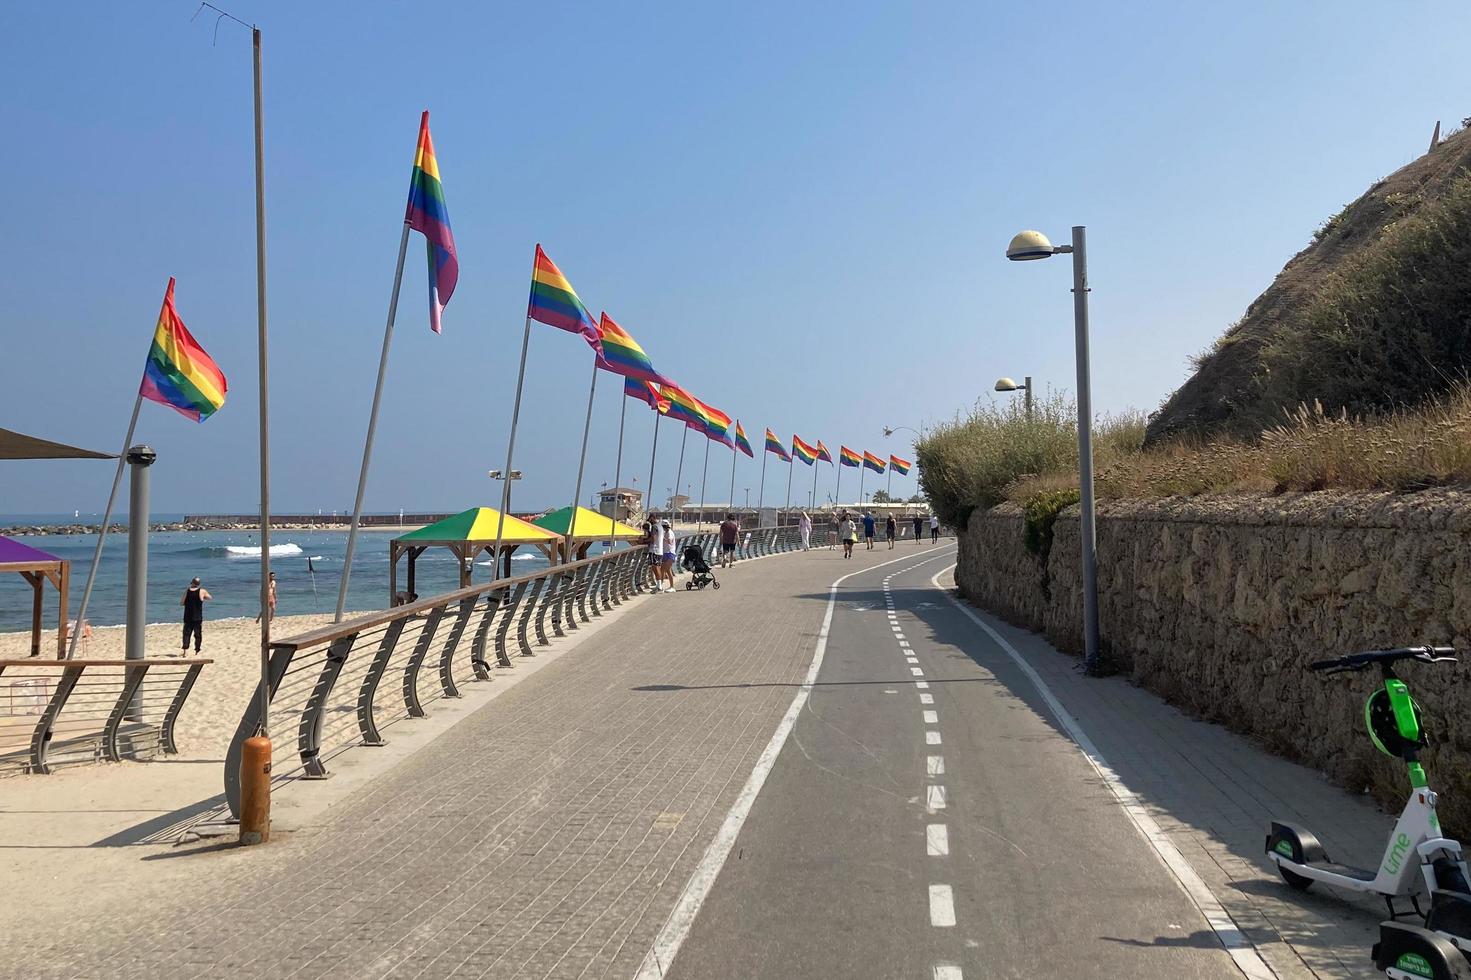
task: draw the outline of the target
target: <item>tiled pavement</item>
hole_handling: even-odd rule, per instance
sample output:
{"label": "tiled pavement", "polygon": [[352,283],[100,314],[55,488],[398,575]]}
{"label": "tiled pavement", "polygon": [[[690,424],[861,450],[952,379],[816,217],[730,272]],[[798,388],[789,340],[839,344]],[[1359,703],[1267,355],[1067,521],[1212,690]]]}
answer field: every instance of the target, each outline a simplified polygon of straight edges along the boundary
{"label": "tiled pavement", "polygon": [[321,824],[249,852],[223,848],[161,858],[196,863],[199,885],[176,894],[153,895],[120,886],[107,903],[44,937],[0,937],[0,975],[164,979],[225,974],[283,977],[632,976],[789,702],[811,659],[824,608],[826,582],[858,565],[824,551],[808,556],[776,556],[718,572],[724,589],[643,598],[613,622],[327,813]]}

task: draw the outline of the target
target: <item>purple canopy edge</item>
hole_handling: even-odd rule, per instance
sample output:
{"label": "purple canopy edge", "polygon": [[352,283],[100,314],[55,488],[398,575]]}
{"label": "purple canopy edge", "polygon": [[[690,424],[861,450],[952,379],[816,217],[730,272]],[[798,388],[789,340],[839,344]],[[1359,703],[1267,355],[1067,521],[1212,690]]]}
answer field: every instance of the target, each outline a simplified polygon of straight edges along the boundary
{"label": "purple canopy edge", "polygon": [[15,563],[41,563],[62,561],[58,557],[32,547],[12,538],[0,536],[0,564]]}

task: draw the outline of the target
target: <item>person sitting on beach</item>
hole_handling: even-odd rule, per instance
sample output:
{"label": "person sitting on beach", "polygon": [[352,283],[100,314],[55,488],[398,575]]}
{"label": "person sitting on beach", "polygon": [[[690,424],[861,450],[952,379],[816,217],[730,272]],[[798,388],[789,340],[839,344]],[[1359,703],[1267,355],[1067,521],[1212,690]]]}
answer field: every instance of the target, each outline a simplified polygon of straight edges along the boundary
{"label": "person sitting on beach", "polygon": [[192,632],[194,642],[194,650],[197,655],[201,651],[202,641],[202,630],[204,602],[212,599],[212,595],[201,586],[201,579],[194,577],[180,600],[184,610],[183,619],[183,638],[181,655],[187,654]]}

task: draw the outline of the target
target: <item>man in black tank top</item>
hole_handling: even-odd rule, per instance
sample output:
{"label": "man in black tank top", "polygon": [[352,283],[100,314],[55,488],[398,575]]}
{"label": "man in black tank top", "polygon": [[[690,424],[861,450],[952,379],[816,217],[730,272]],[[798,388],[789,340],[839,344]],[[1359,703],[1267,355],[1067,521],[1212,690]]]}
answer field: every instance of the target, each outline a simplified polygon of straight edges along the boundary
{"label": "man in black tank top", "polygon": [[201,586],[200,579],[195,577],[181,599],[184,611],[183,618],[183,653],[187,654],[191,635],[193,635],[195,652],[199,654],[201,647],[204,602],[213,598],[211,594]]}

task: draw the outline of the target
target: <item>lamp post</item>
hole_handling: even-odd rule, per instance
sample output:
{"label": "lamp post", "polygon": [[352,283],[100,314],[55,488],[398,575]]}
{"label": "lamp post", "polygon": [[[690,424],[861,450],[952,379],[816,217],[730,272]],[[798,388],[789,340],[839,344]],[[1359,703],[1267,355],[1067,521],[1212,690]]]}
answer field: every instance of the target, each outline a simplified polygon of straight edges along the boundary
{"label": "lamp post", "polygon": [[1019,384],[1007,376],[997,380],[995,384],[995,390],[999,392],[1013,392],[1019,390],[1024,391],[1025,414],[1028,420],[1032,419],[1033,409],[1033,388],[1031,376],[1026,376],[1023,383]]}
{"label": "lamp post", "polygon": [[1086,263],[1086,230],[1084,226],[1074,226],[1072,244],[1054,246],[1043,233],[1032,230],[1023,231],[1013,237],[1006,251],[1007,258],[1016,262],[1049,258],[1056,254],[1072,254],[1077,386],[1081,549],[1085,658],[1085,670],[1091,676],[1097,676],[1100,670],[1096,559],[1096,532],[1091,422],[1092,423],[1087,294],[1089,290]]}

